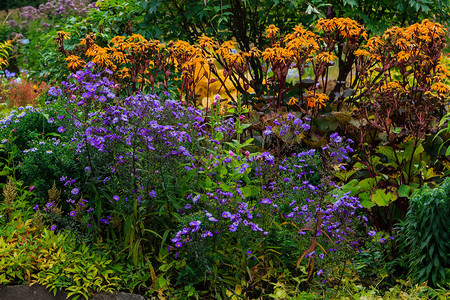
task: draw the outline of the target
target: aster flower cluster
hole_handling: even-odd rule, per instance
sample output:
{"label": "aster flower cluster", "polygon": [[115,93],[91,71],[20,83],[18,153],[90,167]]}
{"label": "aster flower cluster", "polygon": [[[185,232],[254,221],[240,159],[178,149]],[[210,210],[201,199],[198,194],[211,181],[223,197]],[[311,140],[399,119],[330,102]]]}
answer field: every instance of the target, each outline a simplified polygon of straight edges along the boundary
{"label": "aster flower cluster", "polygon": [[268,121],[265,130],[263,130],[262,134],[264,141],[264,149],[276,149],[279,153],[283,153],[287,152],[290,153],[301,144],[301,142],[304,137],[306,132],[310,130],[310,125],[311,119],[307,117],[302,118],[298,115],[293,113],[284,113],[286,114],[279,115],[275,118]]}
{"label": "aster flower cluster", "polygon": [[[68,99],[68,103],[71,108],[77,107],[81,107],[85,110],[93,110],[104,106],[113,100],[116,96],[115,90],[119,87],[112,81],[98,73],[93,73],[94,63],[89,62],[84,69],[71,74],[68,76],[67,81],[62,81],[62,88],[51,87],[49,91],[50,95],[57,97],[62,95],[62,89],[64,90],[64,94]],[[109,74],[108,70],[105,70],[106,74]]]}
{"label": "aster flower cluster", "polygon": [[40,113],[42,112],[42,108],[34,108],[33,106],[29,105],[25,107],[20,107],[16,109],[10,111],[9,115],[0,120],[0,128],[3,129],[7,129],[9,125],[15,123],[19,123],[23,117],[24,118],[27,115],[31,113],[36,113],[36,112]]}
{"label": "aster flower cluster", "polygon": [[39,147],[34,141],[37,139],[41,140],[45,134],[52,132],[56,132],[56,124],[49,120],[52,119],[57,115],[53,108],[49,107],[43,108],[35,108],[29,105],[24,107],[20,107],[9,112],[10,113],[0,120],[0,129],[1,143],[6,145],[8,147],[12,146],[13,144],[18,147],[19,152],[24,153],[36,151]]}
{"label": "aster flower cluster", "polygon": [[357,248],[361,245],[356,236],[355,227],[367,220],[357,212],[362,207],[358,199],[347,194],[338,196],[339,187],[327,178],[318,167],[320,157],[336,157],[340,159],[352,149],[339,144],[338,135],[334,134],[329,145],[321,151],[311,150],[300,152],[281,160],[277,159],[268,152],[239,156],[230,151],[203,159],[203,166],[198,170],[208,175],[210,184],[204,192],[189,195],[186,199],[191,200],[183,212],[186,216],[184,225],[174,236],[169,250],[175,252],[177,257],[180,253],[187,253],[210,238],[216,239],[233,234],[237,231],[245,232],[248,238],[264,238],[272,229],[274,221],[279,224],[293,224],[297,229],[297,238],[310,238],[314,236],[322,239],[324,245],[328,245],[329,249],[325,251],[312,250],[306,253],[307,259],[312,259],[316,255],[323,259],[324,256],[350,246]]}
{"label": "aster flower cluster", "polygon": [[322,160],[325,165],[325,168],[333,169],[338,170],[345,170],[346,163],[350,161],[350,155],[355,151],[350,145],[354,143],[352,139],[345,139],[341,137],[338,133],[334,133],[330,135],[330,142],[326,146],[322,148],[323,152],[323,156]]}
{"label": "aster flower cluster", "polygon": [[[62,87],[50,89],[49,94],[55,97],[56,104],[60,103],[66,110],[66,114],[56,117],[63,126],[58,127],[58,131],[62,133],[69,129],[76,152],[86,165],[85,174],[97,188],[107,191],[108,205],[112,210],[116,206],[131,207],[134,202],[150,202],[158,196],[157,189],[161,168],[170,168],[171,161],[174,166],[183,164],[185,171],[194,165],[195,159],[192,152],[192,145],[199,136],[206,134],[202,112],[192,107],[185,107],[179,102],[171,100],[162,100],[156,95],[135,94],[124,99],[117,96],[118,86],[101,74],[93,73],[94,64],[88,63],[85,69],[70,75],[67,80],[62,82]],[[110,220],[106,216],[101,223],[108,224]]]}

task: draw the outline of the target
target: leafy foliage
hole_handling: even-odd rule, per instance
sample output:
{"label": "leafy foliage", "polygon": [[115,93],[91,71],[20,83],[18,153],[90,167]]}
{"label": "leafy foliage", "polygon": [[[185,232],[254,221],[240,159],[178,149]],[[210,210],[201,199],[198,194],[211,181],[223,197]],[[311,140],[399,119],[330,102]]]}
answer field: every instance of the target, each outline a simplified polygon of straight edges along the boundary
{"label": "leafy foliage", "polygon": [[4,42],[0,42],[0,70],[5,66],[8,64],[7,61],[9,54],[8,50],[11,50],[11,41],[2,41]]}
{"label": "leafy foliage", "polygon": [[411,275],[419,283],[426,281],[433,285],[445,283],[449,283],[449,274],[450,260],[448,255],[450,251],[449,234],[448,229],[450,226],[448,217],[450,213],[450,180],[447,178],[441,186],[433,189],[423,188],[411,198],[404,235],[406,244],[410,252],[409,258]]}

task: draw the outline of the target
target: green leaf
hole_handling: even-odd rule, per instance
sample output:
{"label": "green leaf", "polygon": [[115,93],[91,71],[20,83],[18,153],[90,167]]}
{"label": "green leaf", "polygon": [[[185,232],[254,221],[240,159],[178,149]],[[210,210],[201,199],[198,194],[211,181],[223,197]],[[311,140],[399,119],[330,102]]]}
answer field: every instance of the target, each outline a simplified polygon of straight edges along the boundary
{"label": "green leaf", "polygon": [[379,206],[387,206],[397,198],[395,194],[390,192],[387,192],[386,189],[377,189],[371,196],[371,201],[375,203]]}
{"label": "green leaf", "polygon": [[377,149],[376,153],[377,153],[387,156],[390,161],[394,161],[396,160],[394,151],[392,147],[388,146],[379,146]]}
{"label": "green leaf", "polygon": [[241,148],[251,145],[252,141],[253,143],[254,138],[250,138],[248,139],[243,143],[241,144]]}
{"label": "green leaf", "polygon": [[242,187],[241,190],[244,198],[246,198],[250,197],[253,193],[253,191],[252,186],[244,186],[246,187]]}
{"label": "green leaf", "polygon": [[228,172],[226,167],[222,166],[220,168],[220,175],[223,176],[227,174]]}
{"label": "green leaf", "polygon": [[380,178],[378,175],[376,178],[367,178],[360,181],[358,185],[360,186],[362,191],[370,191],[376,186],[377,182]]}
{"label": "green leaf", "polygon": [[342,171],[335,174],[334,175],[339,179],[342,181],[347,182],[350,177],[358,171],[359,170],[352,169],[354,170]]}
{"label": "green leaf", "polygon": [[409,197],[412,193],[414,189],[411,186],[407,185],[401,185],[398,189],[398,193],[399,197]]}
{"label": "green leaf", "polygon": [[343,3],[344,1],[344,5],[348,5],[347,4],[351,6],[352,8],[358,5],[356,1],[357,0],[344,0]]}
{"label": "green leaf", "polygon": [[363,207],[367,209],[371,209],[372,207],[376,206],[376,204],[369,200],[364,200],[360,202]]}
{"label": "green leaf", "polygon": [[215,140],[220,141],[222,140],[224,136],[222,132],[216,132],[215,139]]}

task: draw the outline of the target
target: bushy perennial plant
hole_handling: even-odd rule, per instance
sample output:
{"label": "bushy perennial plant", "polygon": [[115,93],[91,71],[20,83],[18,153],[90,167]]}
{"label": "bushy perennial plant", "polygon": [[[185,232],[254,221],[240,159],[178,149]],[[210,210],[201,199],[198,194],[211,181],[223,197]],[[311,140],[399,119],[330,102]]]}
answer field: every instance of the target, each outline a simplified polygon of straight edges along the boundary
{"label": "bushy perennial plant", "polygon": [[[71,150],[77,161],[77,168],[85,171],[81,175],[63,174],[57,183],[65,191],[61,196],[56,188],[46,205],[40,204],[34,207],[49,216],[53,222],[51,230],[66,227],[104,236],[119,236],[125,244],[132,245],[131,229],[139,239],[140,251],[144,253],[153,247],[148,232],[156,232],[159,236],[164,231],[179,227],[178,231],[172,236],[169,251],[177,257],[192,257],[200,247],[204,262],[210,260],[221,243],[245,243],[247,256],[258,262],[265,249],[257,246],[269,242],[280,226],[290,230],[289,236],[298,243],[298,254],[291,266],[306,261],[310,278],[314,269],[317,276],[332,273],[332,268],[325,268],[325,260],[333,253],[346,253],[349,249],[360,250],[366,235],[358,235],[356,227],[366,225],[367,220],[359,211],[361,206],[357,198],[341,193],[327,172],[336,168],[344,169],[350,158],[352,141],[336,134],[330,135],[330,143],[320,150],[292,151],[288,157],[276,157],[269,152],[250,152],[235,139],[242,118],[233,116],[220,117],[211,125],[200,110],[177,101],[140,93],[124,97],[118,96],[119,88],[108,76],[112,72],[95,73],[93,63],[89,61],[84,69],[71,74],[60,86],[50,88],[47,105],[52,114],[46,116],[45,124],[52,124],[57,137],[52,136],[29,144],[30,148],[23,150],[24,162],[37,155],[53,157],[58,151],[56,146]],[[261,138],[267,146],[277,139],[289,137],[294,140],[310,131],[310,119],[293,113],[274,119],[273,126],[264,128]],[[27,107],[2,120],[4,128],[25,116],[27,111],[35,112],[35,108]],[[135,228],[130,224],[129,220],[139,223]],[[249,139],[242,145],[250,145]]]}

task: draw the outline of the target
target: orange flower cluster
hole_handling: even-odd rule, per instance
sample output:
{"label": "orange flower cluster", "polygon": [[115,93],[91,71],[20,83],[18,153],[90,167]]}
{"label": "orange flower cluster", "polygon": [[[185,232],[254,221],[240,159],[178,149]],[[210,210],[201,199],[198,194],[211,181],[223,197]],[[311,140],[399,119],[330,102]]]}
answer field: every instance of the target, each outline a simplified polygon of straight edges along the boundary
{"label": "orange flower cluster", "polygon": [[319,109],[324,106],[325,106],[326,102],[329,98],[326,94],[322,93],[316,93],[313,91],[308,91],[307,94],[307,98],[306,96],[308,107],[314,108],[316,107]]}
{"label": "orange flower cluster", "polygon": [[367,40],[367,33],[364,27],[353,20],[349,18],[335,18],[331,19],[319,19],[316,28],[325,32],[340,35],[342,38],[347,39],[357,40],[361,37]]}
{"label": "orange flower cluster", "polygon": [[[354,111],[364,118],[366,125],[381,131],[388,131],[392,128],[402,128],[413,135],[415,139],[422,139],[434,123],[438,123],[450,97],[450,88],[447,84],[450,73],[440,62],[445,43],[445,31],[442,25],[424,19],[422,22],[405,28],[395,27],[386,30],[383,35],[370,38],[364,46],[354,52],[356,58],[356,70],[359,74],[360,80],[355,88],[358,92],[357,98],[361,99],[356,105],[359,109]],[[388,139],[393,140],[392,134]]]}
{"label": "orange flower cluster", "polygon": [[[127,38],[122,36],[113,37],[108,46],[102,47],[95,43],[95,35],[91,34],[81,41],[75,51],[65,53],[68,68],[75,71],[83,67],[89,60],[112,71],[114,80],[133,86],[133,90],[139,90],[161,84],[167,89],[168,75],[177,74],[182,82],[180,99],[193,102],[198,100],[199,89],[209,97],[213,86],[215,92],[220,93],[227,89],[229,95],[229,82],[233,82],[239,93],[251,92],[255,79],[255,70],[249,66],[257,59],[260,63],[266,90],[266,97],[274,107],[279,107],[284,103],[286,94],[298,87],[298,96],[289,101],[289,105],[295,105],[306,111],[319,109],[325,106],[328,100],[327,92],[328,71],[337,59],[345,61],[350,55],[355,59],[355,71],[361,75],[361,82],[366,83],[378,72],[384,72],[390,69],[398,69],[401,74],[414,73],[432,74],[418,79],[428,84],[430,92],[447,93],[447,89],[441,85],[432,85],[447,78],[447,71],[436,64],[437,58],[442,54],[434,51],[433,43],[441,43],[444,38],[443,26],[426,20],[406,28],[393,27],[380,36],[374,36],[367,40],[367,32],[363,26],[348,18],[319,19],[316,27],[318,34],[297,25],[290,34],[280,35],[280,30],[274,25],[269,25],[265,33],[271,45],[263,50],[255,48],[248,51],[239,50],[235,41],[226,41],[220,44],[212,38],[203,34],[195,45],[181,40],[164,44],[157,40],[148,40],[138,34],[134,34]],[[380,92],[384,89],[390,92],[406,89],[406,82],[380,82],[373,91]],[[287,74],[293,70],[298,72],[299,83],[291,87],[286,86]],[[314,84],[302,85],[301,81],[308,66]],[[67,34],[59,31],[57,41],[63,49],[63,40],[69,38]],[[339,54],[335,51],[337,44],[343,48]],[[216,66],[218,61],[223,69]],[[366,39],[365,45],[359,45]]]}
{"label": "orange flower cluster", "polygon": [[[374,78],[379,74],[387,74],[383,76],[378,76],[380,79],[375,90],[381,97],[385,97],[388,93],[392,99],[392,92],[400,93],[411,92],[411,89],[417,89],[422,90],[430,96],[434,91],[441,95],[448,94],[449,88],[445,83],[446,79],[450,74],[443,66],[439,64],[439,60],[442,54],[442,48],[445,38],[445,30],[443,26],[425,19],[421,23],[415,24],[405,28],[395,27],[386,30],[381,37],[377,36],[370,38],[366,44],[353,53],[358,57],[356,68],[363,76],[361,83],[361,87],[369,87]],[[398,72],[405,78],[414,78],[414,80],[404,80],[400,82],[393,80],[389,72]]]}

